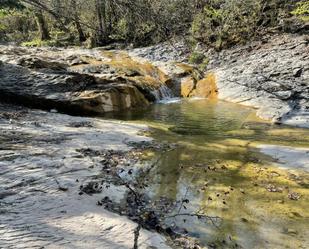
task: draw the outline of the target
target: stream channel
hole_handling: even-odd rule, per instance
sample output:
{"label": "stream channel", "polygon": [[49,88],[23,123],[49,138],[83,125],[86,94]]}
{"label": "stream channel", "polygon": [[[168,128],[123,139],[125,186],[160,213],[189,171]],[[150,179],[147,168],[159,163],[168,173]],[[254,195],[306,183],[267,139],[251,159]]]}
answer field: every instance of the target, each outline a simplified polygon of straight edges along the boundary
{"label": "stream channel", "polygon": [[157,141],[172,144],[177,144],[176,148],[165,152],[154,153],[153,159],[160,159],[151,172],[149,182],[145,191],[153,201],[162,198],[185,201],[180,208],[173,210],[173,214],[203,213],[216,218],[205,221],[189,215],[173,215],[165,221],[168,225],[178,227],[210,248],[309,248],[309,167],[309,130],[287,126],[271,124],[256,117],[254,109],[235,104],[212,100],[203,100],[190,99],[155,104],[145,110],[131,111],[124,113],[107,115],[108,118],[146,124],[151,127],[149,135]]}

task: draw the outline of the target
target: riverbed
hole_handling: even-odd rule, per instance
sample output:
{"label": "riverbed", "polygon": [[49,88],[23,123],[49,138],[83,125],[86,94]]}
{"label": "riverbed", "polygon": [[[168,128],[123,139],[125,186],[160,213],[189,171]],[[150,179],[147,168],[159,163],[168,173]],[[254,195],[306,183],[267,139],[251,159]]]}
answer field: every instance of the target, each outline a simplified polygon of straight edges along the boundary
{"label": "riverbed", "polygon": [[[309,130],[280,125],[271,124],[256,117],[254,109],[235,104],[213,100],[200,100],[196,99],[180,100],[176,99],[157,104],[142,110],[108,115],[107,118],[114,118],[137,123],[142,123],[152,127],[148,135],[158,141],[177,145],[173,150],[157,153],[153,157],[159,161],[150,174],[148,186],[145,191],[154,201],[164,198],[185,203],[171,212],[164,221],[168,225],[176,228],[183,233],[198,239],[203,245],[212,248],[309,248],[309,214],[308,210],[309,200],[309,176],[308,172],[309,158]],[[193,214],[207,214],[211,219],[200,221]]]}
{"label": "riverbed", "polygon": [[[170,99],[141,109],[97,117],[76,117],[58,113],[54,110],[49,112],[2,104],[0,106],[0,156],[1,162],[0,187],[0,247],[9,248],[132,248],[136,245],[140,248],[196,248],[194,241],[192,246],[185,247],[193,238],[207,248],[308,248],[308,189],[309,183],[308,168],[309,130],[270,123],[257,118],[254,109],[221,101],[200,99]],[[135,235],[140,223],[142,228],[137,236]],[[137,200],[132,199],[132,193],[136,194]]]}

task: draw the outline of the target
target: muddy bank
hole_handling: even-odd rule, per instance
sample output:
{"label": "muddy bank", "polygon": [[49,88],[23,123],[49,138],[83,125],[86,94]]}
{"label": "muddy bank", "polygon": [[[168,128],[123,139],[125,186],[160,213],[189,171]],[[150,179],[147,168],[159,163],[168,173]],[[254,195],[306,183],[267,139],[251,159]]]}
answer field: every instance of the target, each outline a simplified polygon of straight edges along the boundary
{"label": "muddy bank", "polygon": [[[101,198],[107,195],[120,198],[125,190],[121,186],[102,191],[101,196],[93,196],[86,194],[80,195],[80,186],[96,178],[102,173],[102,161],[106,155],[91,157],[87,156],[87,151],[115,151],[115,153],[129,155],[132,148],[130,143],[138,143],[151,139],[137,134],[147,128],[143,126],[126,124],[119,122],[73,117],[65,115],[33,110],[0,104],[0,139],[1,143],[0,154],[0,164],[1,168],[0,181],[0,215],[1,219],[0,232],[0,247],[7,248],[14,248],[21,246],[25,248],[132,248],[135,242],[134,235],[137,224],[122,216],[116,215],[95,204]],[[169,248],[165,238],[155,233],[141,229],[137,243],[140,248]],[[124,167],[135,162],[134,156],[124,156],[122,163]]]}

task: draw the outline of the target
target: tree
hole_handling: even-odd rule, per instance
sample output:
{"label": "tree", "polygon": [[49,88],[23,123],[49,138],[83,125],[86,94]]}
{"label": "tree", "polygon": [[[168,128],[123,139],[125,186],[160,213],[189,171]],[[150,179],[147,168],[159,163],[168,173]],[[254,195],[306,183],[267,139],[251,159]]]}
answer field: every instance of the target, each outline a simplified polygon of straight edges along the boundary
{"label": "tree", "polygon": [[37,24],[39,32],[39,39],[42,41],[49,40],[50,38],[50,36],[47,24],[44,17],[42,10],[38,9],[39,10],[34,10]]}
{"label": "tree", "polygon": [[0,8],[19,8],[19,9],[24,7],[20,2],[19,0],[0,0]]}

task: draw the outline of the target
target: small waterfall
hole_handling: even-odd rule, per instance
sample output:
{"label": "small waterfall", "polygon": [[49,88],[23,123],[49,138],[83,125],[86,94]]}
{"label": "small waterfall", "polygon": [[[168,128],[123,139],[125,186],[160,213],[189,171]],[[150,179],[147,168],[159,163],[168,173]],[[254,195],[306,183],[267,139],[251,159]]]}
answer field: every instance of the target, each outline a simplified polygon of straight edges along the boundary
{"label": "small waterfall", "polygon": [[157,102],[158,101],[167,100],[172,98],[174,97],[173,94],[172,90],[165,85],[162,85],[160,88],[153,91],[152,92],[152,93],[155,97]]}

